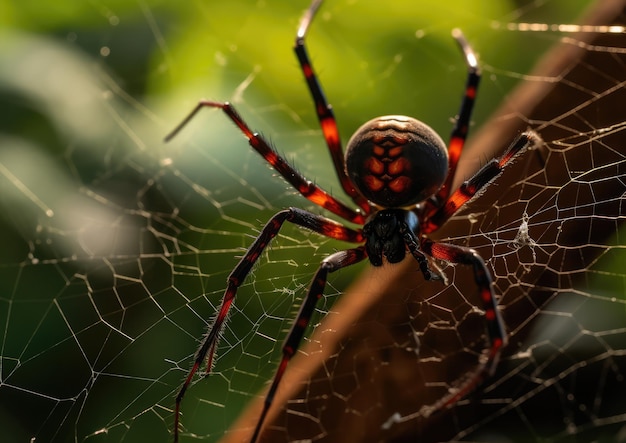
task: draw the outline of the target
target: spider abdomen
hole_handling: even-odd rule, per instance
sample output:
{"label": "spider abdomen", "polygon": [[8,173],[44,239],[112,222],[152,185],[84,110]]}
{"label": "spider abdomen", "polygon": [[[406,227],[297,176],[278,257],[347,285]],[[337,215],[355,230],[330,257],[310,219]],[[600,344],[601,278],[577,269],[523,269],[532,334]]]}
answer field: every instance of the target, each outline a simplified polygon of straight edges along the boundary
{"label": "spider abdomen", "polygon": [[391,115],[376,118],[362,125],[351,138],[346,149],[346,172],[362,195],[375,204],[385,208],[409,206],[424,200],[437,191],[442,185],[446,177],[448,166],[448,157],[447,150],[443,141],[432,128],[417,120],[407,116]]}

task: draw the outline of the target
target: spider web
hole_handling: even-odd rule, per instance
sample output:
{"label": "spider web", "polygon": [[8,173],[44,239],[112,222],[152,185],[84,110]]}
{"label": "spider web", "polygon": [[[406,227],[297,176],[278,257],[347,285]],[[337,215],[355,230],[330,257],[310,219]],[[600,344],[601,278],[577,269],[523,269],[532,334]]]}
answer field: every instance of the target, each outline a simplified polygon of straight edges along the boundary
{"label": "spider web", "polygon": [[[233,101],[252,128],[259,128],[304,174],[341,196],[291,47],[299,17],[308,2],[190,2],[184,6],[149,2],[56,2],[56,9],[31,9],[27,4],[5,6],[0,55],[0,88],[2,99],[1,189],[0,320],[4,334],[0,350],[0,427],[14,441],[170,441],[175,396],[222,298],[226,277],[264,222],[279,209],[292,205],[317,211],[275,177],[221,113],[207,111],[169,145],[161,139],[202,96]],[[472,276],[462,267],[436,263],[448,284],[424,283],[412,263],[372,270],[363,265],[332,275],[305,346],[296,360],[268,427],[267,440],[381,441],[502,440],[588,441],[624,437],[626,321],[623,220],[626,164],[623,133],[624,41],[622,30],[543,27],[532,23],[575,24],[588,2],[434,2],[416,9],[413,2],[396,2],[381,12],[378,2],[326,1],[307,42],[345,139],[366,119],[390,113],[413,115],[447,135],[462,92],[465,70],[449,31],[460,26],[479,53],[484,73],[474,121],[474,135],[461,172],[463,179],[505,146],[519,130],[534,127],[546,142],[517,161],[495,184],[436,234],[436,238],[474,247],[490,265],[511,339],[496,374],[475,393],[451,409],[428,417],[427,410],[476,365],[485,340]],[[183,441],[233,439],[250,430],[245,410],[259,401],[281,353],[280,346],[311,277],[322,257],[346,245],[286,226],[240,290],[210,377],[197,377],[183,400]],[[564,44],[550,59],[575,49],[585,61],[561,65],[551,74],[531,75],[533,64],[558,43]],[[533,110],[521,104],[538,89],[544,100]],[[532,87],[517,93],[510,92],[523,80]],[[620,10],[622,3],[599,2]]]}

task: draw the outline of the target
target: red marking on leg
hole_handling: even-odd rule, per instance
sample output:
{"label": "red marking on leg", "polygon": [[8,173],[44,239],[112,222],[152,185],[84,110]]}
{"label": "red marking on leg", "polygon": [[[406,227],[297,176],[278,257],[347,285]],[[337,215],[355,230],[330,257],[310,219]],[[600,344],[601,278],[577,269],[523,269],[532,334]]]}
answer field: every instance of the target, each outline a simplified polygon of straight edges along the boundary
{"label": "red marking on leg", "polygon": [[491,351],[491,355],[494,356],[498,353],[500,349],[504,344],[504,340],[500,338],[495,338],[493,341]]}
{"label": "red marking on leg", "polygon": [[[254,262],[258,259],[259,255],[259,253],[257,252],[253,252],[255,253],[252,253],[247,257],[249,261]],[[258,245],[262,247],[264,245]]]}
{"label": "red marking on leg", "polygon": [[329,145],[334,149],[338,148],[340,142],[339,137],[338,129],[334,118],[327,117],[320,120],[320,124],[325,137]]}
{"label": "red marking on leg", "polygon": [[301,67],[304,74],[307,79],[313,77],[314,75],[314,73],[310,65],[308,64],[302,64]]}
{"label": "red marking on leg", "polygon": [[318,188],[314,188],[312,192],[310,190],[311,185],[307,185],[308,191],[301,187],[299,191],[308,199],[314,203],[348,220],[354,223],[360,224],[364,224],[364,217],[360,214],[353,212],[348,214],[344,207],[340,206],[337,201]]}
{"label": "red marking on leg", "polygon": [[460,206],[464,204],[467,200],[467,198],[458,192],[452,195],[452,196],[446,204],[444,208],[444,214],[452,214],[457,211]]}
{"label": "red marking on leg", "polygon": [[268,163],[272,166],[276,166],[276,165],[278,162],[278,157],[275,153],[270,151],[271,152],[264,153],[263,156]]}
{"label": "red marking on leg", "polygon": [[328,224],[323,229],[323,234],[329,237],[341,240],[349,241],[357,243],[364,241],[362,234],[357,230],[357,235],[353,235],[353,232],[347,230],[342,226],[336,226]]}
{"label": "red marking on leg", "polygon": [[489,321],[493,321],[496,319],[496,315],[494,310],[492,309],[488,309],[485,313],[485,318]]}
{"label": "red marking on leg", "polygon": [[477,94],[477,90],[476,87],[472,86],[468,86],[465,93],[466,97],[472,100],[474,100]]}
{"label": "red marking on leg", "polygon": [[484,303],[491,303],[492,301],[491,291],[487,290],[489,289],[485,289],[481,291],[481,296]]}
{"label": "red marking on leg", "polygon": [[456,166],[459,160],[464,144],[464,140],[460,137],[453,137],[450,141],[449,149],[448,150],[449,162],[451,166]]}
{"label": "red marking on leg", "polygon": [[175,406],[174,429],[174,442],[177,443],[178,439],[180,423],[180,408],[183,397],[193,378],[199,367],[200,363],[199,361],[196,361],[193,366],[186,378],[180,391],[176,399]]}
{"label": "red marking on leg", "polygon": [[199,368],[200,362],[195,362],[191,370],[185,380],[184,384],[185,390],[190,383],[193,377]]}
{"label": "red marking on leg", "polygon": [[456,172],[457,167],[465,141],[464,135],[453,135],[449,143],[448,150],[448,174],[443,185],[437,194],[437,199],[439,202],[443,202],[449,197]]}

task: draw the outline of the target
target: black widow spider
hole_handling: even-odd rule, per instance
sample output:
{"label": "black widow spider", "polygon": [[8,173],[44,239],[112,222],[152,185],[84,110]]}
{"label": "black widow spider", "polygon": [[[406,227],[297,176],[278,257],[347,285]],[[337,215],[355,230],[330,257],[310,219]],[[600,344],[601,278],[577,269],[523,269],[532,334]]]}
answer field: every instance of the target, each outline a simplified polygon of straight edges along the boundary
{"label": "black widow spider", "polygon": [[349,140],[344,157],[334,114],[323,93],[305,48],[305,34],[323,0],[314,0],[299,23],[294,49],[315,105],[315,109],[342,188],[359,209],[349,207],[307,179],[286,162],[262,136],[252,131],[230,103],[201,100],[191,112],[164,140],[169,141],[204,107],[221,109],[241,130],[253,148],[304,197],[334,214],[363,228],[349,228],[333,220],[293,207],[279,212],[271,218],[229,276],[220,309],[214,322],[196,354],[194,363],[175,398],[174,441],[178,443],[181,401],[194,376],[205,360],[210,371],[219,337],[238,289],[265,248],[278,233],[283,223],[287,221],[325,236],[362,245],[332,254],[323,260],[314,277],[282,348],[283,355],[268,392],[251,441],[257,441],[265,419],[288,363],[298,349],[315,307],[323,292],[328,274],[368,258],[372,266],[381,266],[385,260],[391,264],[401,262],[408,251],[417,262],[426,280],[441,279],[439,275],[430,269],[428,257],[449,262],[470,265],[481,296],[487,335],[487,343],[478,367],[452,392],[433,406],[432,410],[452,405],[495,370],[501,349],[508,342],[504,325],[498,310],[490,273],[481,257],[472,249],[451,244],[431,241],[426,235],[435,231],[499,174],[518,153],[537,142],[536,135],[530,131],[520,134],[502,156],[488,162],[474,175],[452,193],[451,188],[457,165],[467,134],[480,76],[475,54],[460,31],[456,28],[452,34],[463,52],[468,69],[467,83],[459,114],[452,131],[447,149],[441,138],[427,125],[411,117],[396,115],[377,117],[362,125]]}

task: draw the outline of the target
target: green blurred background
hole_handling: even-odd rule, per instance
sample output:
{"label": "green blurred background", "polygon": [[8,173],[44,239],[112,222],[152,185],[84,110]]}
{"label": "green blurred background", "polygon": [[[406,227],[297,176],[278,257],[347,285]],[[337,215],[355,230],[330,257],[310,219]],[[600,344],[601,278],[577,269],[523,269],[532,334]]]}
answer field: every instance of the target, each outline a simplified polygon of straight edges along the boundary
{"label": "green blurred background", "polygon": [[[219,303],[227,275],[264,221],[285,205],[312,208],[269,169],[222,113],[205,111],[169,145],[161,140],[202,97],[233,102],[251,126],[264,133],[306,176],[341,196],[307,91],[292,50],[296,27],[307,1],[62,1],[46,4],[29,0],[0,3],[0,221],[3,246],[0,250],[0,325],[4,332],[1,351],[0,426],[11,441],[170,441],[175,394],[190,365],[197,343]],[[557,0],[537,5],[531,1],[400,1],[388,2],[327,0],[310,31],[307,47],[336,114],[344,140],[367,119],[384,114],[407,114],[422,119],[446,137],[459,104],[465,77],[465,66],[449,31],[460,26],[480,56],[485,72],[473,123],[479,127],[558,36],[551,34],[524,34],[493,29],[492,22],[574,23],[588,1]],[[183,405],[183,424],[190,433],[215,442],[246,403],[270,377],[280,353],[279,344],[312,273],[323,256],[343,245],[287,227],[243,288],[220,347],[214,375],[191,387]],[[325,311],[362,266],[333,276],[319,311]]]}

